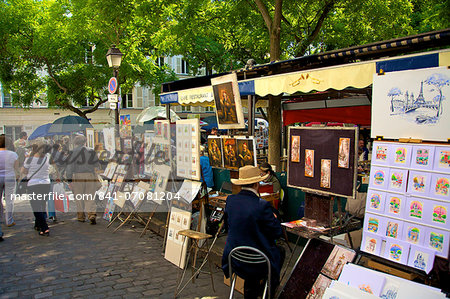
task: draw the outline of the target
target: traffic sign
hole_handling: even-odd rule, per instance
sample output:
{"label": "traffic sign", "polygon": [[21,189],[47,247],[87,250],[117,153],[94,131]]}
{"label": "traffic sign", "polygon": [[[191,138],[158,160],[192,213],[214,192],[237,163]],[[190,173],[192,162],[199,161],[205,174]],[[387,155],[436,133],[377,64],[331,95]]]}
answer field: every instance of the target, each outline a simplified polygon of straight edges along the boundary
{"label": "traffic sign", "polygon": [[114,94],[117,90],[118,84],[117,79],[115,77],[111,77],[109,81],[108,88],[109,92],[111,93],[109,94]]}
{"label": "traffic sign", "polygon": [[108,102],[111,103],[117,103],[118,101],[118,95],[116,94],[109,94],[108,97]]}
{"label": "traffic sign", "polygon": [[117,104],[117,103],[112,102],[108,103],[110,104],[110,109],[112,110],[116,110]]}

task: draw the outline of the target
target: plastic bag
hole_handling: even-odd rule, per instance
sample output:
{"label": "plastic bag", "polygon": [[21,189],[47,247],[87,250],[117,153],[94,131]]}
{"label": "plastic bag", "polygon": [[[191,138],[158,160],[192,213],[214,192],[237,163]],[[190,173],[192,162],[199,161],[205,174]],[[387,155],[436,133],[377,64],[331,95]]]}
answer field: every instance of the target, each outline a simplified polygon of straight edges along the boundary
{"label": "plastic bag", "polygon": [[56,211],[62,212],[65,213],[69,211],[69,200],[64,188],[64,184],[62,183],[58,183],[53,185],[53,193]]}

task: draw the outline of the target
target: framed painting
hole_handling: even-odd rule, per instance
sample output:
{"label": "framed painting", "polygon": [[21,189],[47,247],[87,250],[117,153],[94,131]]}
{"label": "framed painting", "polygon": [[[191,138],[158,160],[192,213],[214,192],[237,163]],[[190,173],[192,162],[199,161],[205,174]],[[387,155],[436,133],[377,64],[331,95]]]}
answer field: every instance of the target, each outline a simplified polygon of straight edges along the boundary
{"label": "framed painting", "polygon": [[386,221],[385,217],[374,214],[368,213],[367,212],[364,218],[364,227],[363,231],[378,235],[384,238],[385,234]]}
{"label": "framed painting", "polygon": [[444,67],[390,72],[380,76],[374,73],[373,84],[371,137],[381,136],[385,139],[412,138],[434,141],[445,141],[449,138],[448,127],[450,120],[450,101],[446,100],[450,98],[450,69]]}
{"label": "framed painting", "polygon": [[386,193],[385,206],[384,211],[385,215],[390,216],[397,217],[401,218],[404,217],[404,213],[406,205],[406,197],[403,195],[392,193]]}
{"label": "framed painting", "polygon": [[223,158],[223,151],[222,138],[215,136],[209,136],[208,139],[208,155],[210,160],[211,166],[211,167],[220,168],[224,167]]}
{"label": "framed painting", "polygon": [[308,149],[306,149],[305,152],[305,176],[308,177],[314,177],[314,150]]}
{"label": "framed painting", "polygon": [[321,159],[321,175],[320,186],[323,188],[330,188],[331,186],[331,160],[329,159]]}
{"label": "framed painting", "polygon": [[436,251],[436,255],[445,258],[449,257],[448,256],[449,245],[450,241],[449,242],[450,232],[448,231],[442,230],[430,227],[429,226],[426,230],[425,240],[424,243],[424,247],[431,249],[435,251]]}
{"label": "framed painting", "polygon": [[366,210],[378,213],[384,213],[385,207],[385,205],[386,193],[381,191],[369,189],[367,193]]}
{"label": "framed painting", "polygon": [[450,173],[450,147],[446,147],[438,146],[435,149],[434,161],[434,165],[433,169],[436,171]]}
{"label": "framed painting", "polygon": [[213,90],[217,121],[219,129],[241,129],[245,128],[244,115],[243,116],[242,105],[239,90],[237,79],[237,73],[231,74],[210,79]]}
{"label": "framed painting", "polygon": [[419,246],[415,245],[411,245],[411,247],[408,262],[408,266],[424,271],[424,272],[428,273],[432,270],[434,262],[435,255],[435,251]]}
{"label": "framed painting", "polygon": [[395,167],[403,167],[408,168],[410,167],[411,157],[411,148],[413,148],[409,145],[405,145],[400,143],[393,143],[391,146],[390,156],[389,157],[390,161],[390,165],[391,165]]}
{"label": "framed painting", "polygon": [[391,168],[389,173],[388,182],[388,190],[395,192],[404,193],[406,192],[408,173],[408,169]]}
{"label": "framed painting", "polygon": [[409,243],[403,241],[397,240],[389,239],[386,241],[386,245],[383,256],[387,259],[392,261],[406,265],[408,261],[408,256],[410,245]]}
{"label": "framed painting", "polygon": [[356,254],[355,251],[336,245],[330,255],[322,269],[322,273],[335,280],[337,280],[339,277],[345,264],[348,262],[352,262]]}
{"label": "framed painting", "polygon": [[416,245],[423,245],[424,243],[426,232],[426,227],[415,223],[405,222],[404,223],[403,233],[403,237],[402,239],[407,242]]}
{"label": "framed painting", "polygon": [[390,171],[389,168],[380,167],[376,166],[372,166],[371,169],[370,173],[369,186],[373,188],[387,190],[388,186],[389,179],[389,175]]}
{"label": "framed painting", "polygon": [[367,232],[363,232],[362,242],[361,246],[361,250],[374,255],[380,255],[381,251],[382,243],[383,240],[381,236],[374,234],[369,233]]}
{"label": "framed painting", "polygon": [[388,165],[389,163],[390,149],[391,144],[390,143],[376,142],[376,140],[373,144],[372,158],[371,163],[373,165]]}
{"label": "framed painting", "polygon": [[450,203],[441,201],[428,200],[427,204],[424,209],[424,223],[438,227],[442,227],[442,228],[450,230],[450,223],[448,219],[448,214],[450,207]]}
{"label": "framed painting", "polygon": [[429,204],[429,200],[424,198],[416,197],[408,197],[407,200],[407,204],[405,214],[405,219],[416,222],[423,223],[424,219],[424,215],[425,207]]}
{"label": "framed painting", "polygon": [[396,219],[390,218],[386,218],[386,225],[385,236],[389,238],[398,239],[402,239],[403,221],[400,221]]}
{"label": "framed painting", "polygon": [[251,138],[236,138],[237,146],[237,156],[239,168],[247,165],[256,166],[256,156],[255,145],[255,141],[252,136]]}
{"label": "framed painting", "polygon": [[411,151],[412,151],[411,163],[410,167],[411,169],[422,170],[432,170],[433,168],[434,160],[434,156],[435,150],[434,146],[420,145],[416,145],[414,146],[413,146]]}
{"label": "framed painting", "polygon": [[325,291],[329,286],[330,285],[332,280],[329,278],[321,274],[319,274],[313,286],[306,297],[306,299],[309,299],[322,298],[323,295]]}
{"label": "framed painting", "polygon": [[438,174],[432,174],[432,178],[430,187],[430,191],[429,193],[431,197],[445,200],[450,201],[450,175]]}
{"label": "framed painting", "polygon": [[339,143],[338,162],[338,167],[343,168],[347,168],[349,167],[350,153],[350,138],[339,138]]}
{"label": "framed painting", "polygon": [[293,136],[295,135],[291,136],[291,142],[290,153],[290,157],[292,162],[300,162],[300,136]]}
{"label": "framed painting", "polygon": [[235,138],[224,138],[223,140],[224,148],[223,152],[224,156],[224,167],[230,169],[238,169],[237,147],[237,146]]}
{"label": "framed painting", "polygon": [[429,191],[431,183],[431,174],[427,172],[411,171],[410,170],[408,181],[408,190],[407,188],[408,193],[413,194],[411,195],[427,196],[429,195]]}

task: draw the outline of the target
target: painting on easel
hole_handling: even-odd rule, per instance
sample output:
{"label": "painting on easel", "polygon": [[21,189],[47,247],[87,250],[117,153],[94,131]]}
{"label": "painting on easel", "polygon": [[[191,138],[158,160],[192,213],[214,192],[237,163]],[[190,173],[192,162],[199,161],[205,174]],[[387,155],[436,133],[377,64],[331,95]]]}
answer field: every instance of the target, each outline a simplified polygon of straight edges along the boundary
{"label": "painting on easel", "polygon": [[305,176],[308,177],[314,177],[314,150],[307,149],[306,151],[305,149]]}

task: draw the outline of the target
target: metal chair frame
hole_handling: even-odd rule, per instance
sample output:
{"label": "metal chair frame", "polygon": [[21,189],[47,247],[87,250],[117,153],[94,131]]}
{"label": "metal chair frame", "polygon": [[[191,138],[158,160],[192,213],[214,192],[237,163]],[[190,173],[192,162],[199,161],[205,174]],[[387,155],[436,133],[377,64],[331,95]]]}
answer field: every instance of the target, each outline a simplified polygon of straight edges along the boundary
{"label": "metal chair frame", "polygon": [[[269,258],[261,251],[253,247],[247,246],[240,246],[231,250],[230,254],[228,256],[229,274],[231,285],[230,283],[231,288],[230,292],[229,299],[232,299],[234,291],[237,274],[235,274],[233,279],[232,259],[234,259],[243,263],[251,265],[258,264],[267,264],[268,270],[268,275],[266,281],[262,299],[265,299],[267,294],[267,298],[270,299],[271,295],[271,267]],[[245,252],[247,251],[251,251],[255,253]]]}

